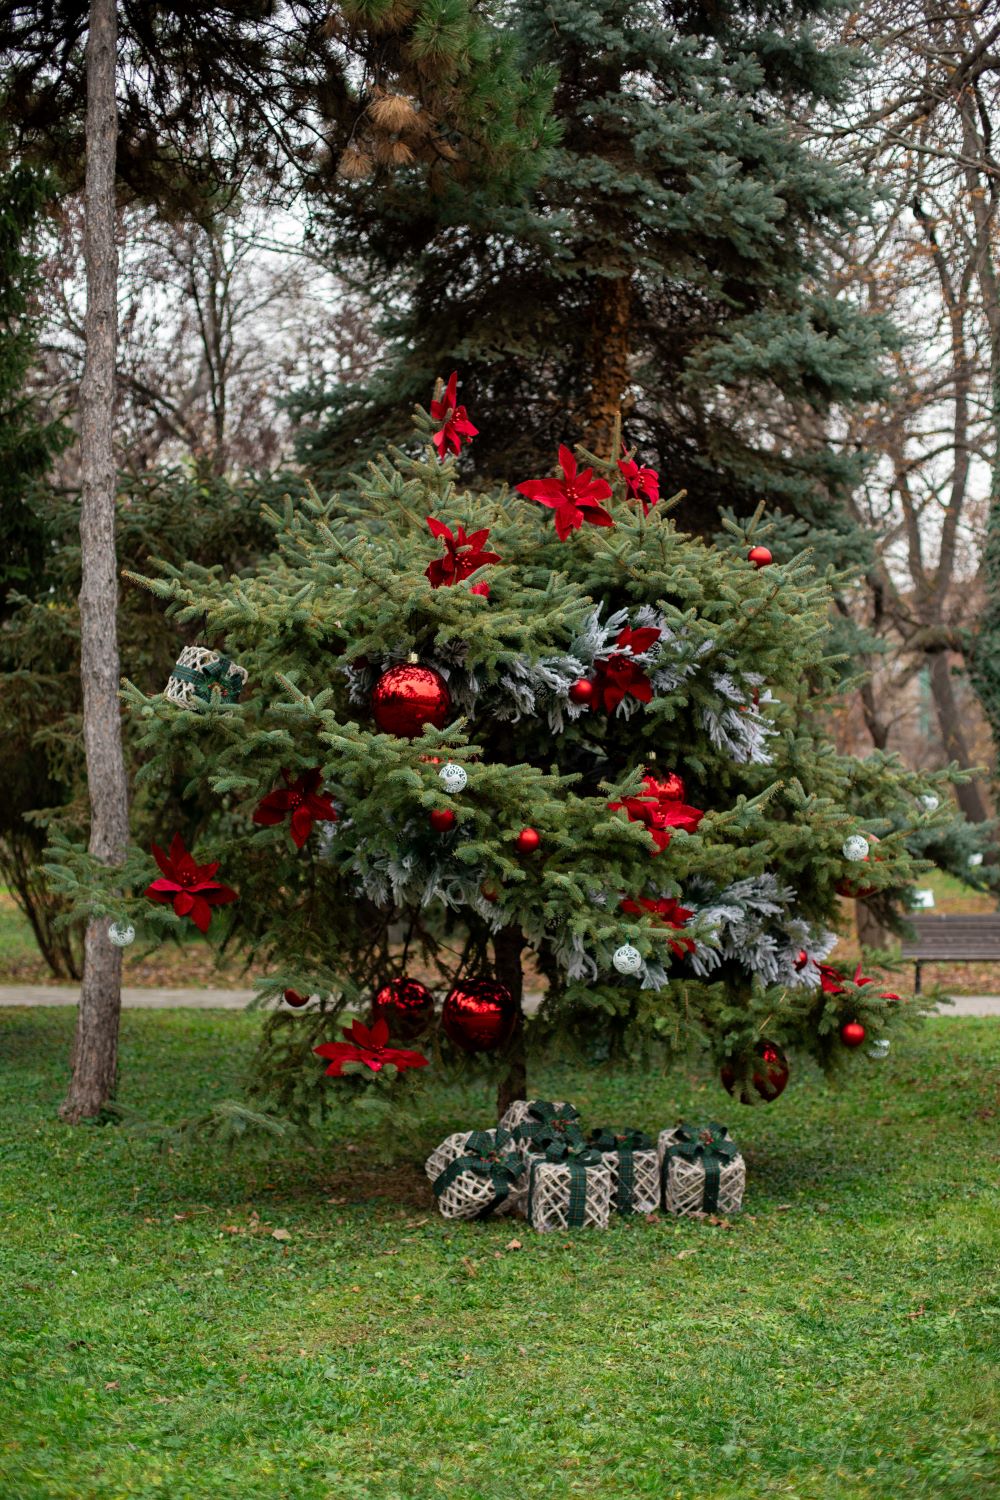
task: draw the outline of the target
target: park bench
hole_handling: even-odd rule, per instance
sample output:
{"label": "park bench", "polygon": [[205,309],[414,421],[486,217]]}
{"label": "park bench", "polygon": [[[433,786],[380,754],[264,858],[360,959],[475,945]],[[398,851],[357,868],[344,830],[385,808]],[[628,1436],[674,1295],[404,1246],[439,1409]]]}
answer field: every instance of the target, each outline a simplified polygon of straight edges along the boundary
{"label": "park bench", "polygon": [[909,920],[915,930],[915,937],[903,941],[901,957],[915,963],[914,992],[920,994],[922,965],[927,962],[1000,961],[1000,914],[982,914],[978,915],[910,916]]}

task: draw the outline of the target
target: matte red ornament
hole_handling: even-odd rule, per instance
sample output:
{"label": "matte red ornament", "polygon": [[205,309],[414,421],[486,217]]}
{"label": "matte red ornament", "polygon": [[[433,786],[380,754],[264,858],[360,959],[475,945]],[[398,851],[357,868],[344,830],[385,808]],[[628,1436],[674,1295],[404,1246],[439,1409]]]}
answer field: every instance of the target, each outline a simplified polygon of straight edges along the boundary
{"label": "matte red ornament", "polygon": [[569,690],[569,699],[577,705],[590,705],[593,700],[595,691],[595,685],[590,679],[582,678],[572,684]]}
{"label": "matte red ornament", "polygon": [[[765,1102],[773,1102],[785,1089],[789,1076],[789,1066],[783,1050],[773,1042],[763,1039],[755,1046],[754,1051],[761,1063],[761,1067],[755,1069],[751,1078],[752,1086]],[[731,1062],[725,1062],[720,1069],[720,1080],[731,1095],[737,1080],[737,1071]]]}
{"label": "matte red ornament", "polygon": [[442,1028],[449,1039],[467,1053],[489,1053],[501,1050],[511,1038],[517,1018],[517,1008],[507,987],[493,980],[469,980],[457,984],[448,995],[442,1011]]}
{"label": "matte red ornament", "polygon": [[488,882],[483,882],[480,887],[480,893],[485,900],[492,904],[496,904],[499,899],[499,891],[495,886]]}
{"label": "matte red ornament", "polygon": [[392,980],[378,990],[372,1001],[372,1021],[382,1018],[388,1024],[390,1035],[405,1040],[414,1039],[426,1031],[434,1016],[434,999],[430,991],[419,981],[404,976]]}
{"label": "matte red ornament", "polygon": [[435,809],[430,812],[429,819],[432,829],[437,832],[449,832],[456,824],[456,814],[450,809]]}
{"label": "matte red ornament", "polygon": [[307,1005],[310,997],[301,995],[295,989],[286,989],[283,994],[284,1002],[293,1008],[298,1008]]}
{"label": "matte red ornament", "polygon": [[527,854],[536,851],[541,841],[537,830],[530,826],[521,830],[516,839],[516,844],[519,852]]}
{"label": "matte red ornament", "polygon": [[421,734],[426,723],[441,729],[448,721],[451,709],[451,696],[446,682],[439,672],[429,667],[409,663],[396,666],[383,673],[371,693],[372,712],[378,727],[383,732],[411,739]]}
{"label": "matte red ornament", "polygon": [[754,567],[759,569],[770,565],[773,561],[773,557],[771,552],[768,548],[761,545],[758,545],[751,548],[747,555],[748,559]]}
{"label": "matte red ornament", "polygon": [[843,1023],[840,1029],[840,1035],[843,1045],[851,1049],[861,1046],[865,1039],[866,1035],[865,1027],[859,1022],[855,1020]]}

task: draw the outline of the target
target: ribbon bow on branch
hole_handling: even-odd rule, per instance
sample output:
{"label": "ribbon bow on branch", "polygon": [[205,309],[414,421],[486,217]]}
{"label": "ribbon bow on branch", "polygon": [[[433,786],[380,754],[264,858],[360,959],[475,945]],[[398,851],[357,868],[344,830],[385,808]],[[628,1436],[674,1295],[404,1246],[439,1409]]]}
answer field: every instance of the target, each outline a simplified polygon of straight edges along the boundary
{"label": "ribbon bow on branch", "polygon": [[231,672],[234,663],[227,657],[221,655],[218,660],[198,668],[175,664],[171,674],[183,682],[193,685],[195,696],[209,703],[215,696],[227,703],[237,701],[243,688],[243,679],[239,672]]}
{"label": "ribbon bow on branch", "polygon": [[717,1209],[722,1167],[735,1160],[739,1153],[725,1126],[714,1122],[696,1125],[684,1121],[678,1129],[678,1138],[668,1149],[664,1156],[663,1169],[667,1173],[669,1161],[675,1157],[694,1162],[701,1161],[704,1171],[703,1212],[713,1212]]}
{"label": "ribbon bow on branch", "polygon": [[432,1190],[439,1198],[457,1177],[467,1172],[490,1180],[494,1193],[493,1199],[475,1216],[480,1219],[490,1216],[508,1196],[511,1188],[526,1169],[525,1163],[515,1151],[508,1149],[513,1143],[512,1135],[499,1127],[495,1132],[477,1131],[471,1133],[463,1149],[463,1154],[450,1163],[434,1181]]}

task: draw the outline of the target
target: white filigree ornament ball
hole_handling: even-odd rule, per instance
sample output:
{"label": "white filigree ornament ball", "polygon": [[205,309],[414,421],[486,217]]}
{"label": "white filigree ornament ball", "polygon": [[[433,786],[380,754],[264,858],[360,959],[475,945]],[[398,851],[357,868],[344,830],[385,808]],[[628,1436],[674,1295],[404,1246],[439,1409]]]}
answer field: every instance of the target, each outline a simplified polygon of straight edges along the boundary
{"label": "white filigree ornament ball", "polygon": [[465,789],[468,781],[468,775],[465,769],[460,764],[448,762],[440,769],[438,776],[446,791],[450,793],[459,793]]}
{"label": "white filigree ornament ball", "polygon": [[618,972],[624,974],[635,974],[642,968],[642,958],[639,950],[627,943],[618,948],[613,955],[613,965]]}
{"label": "white filigree ornament ball", "polygon": [[932,813],[937,810],[940,805],[940,801],[939,797],[933,794],[925,794],[920,797],[919,801],[926,811]]}
{"label": "white filigree ornament ball", "polygon": [[112,921],[108,928],[108,938],[113,945],[123,948],[133,943],[136,935],[134,927],[126,921]]}
{"label": "white filigree ornament ball", "polygon": [[857,834],[848,837],[843,843],[842,852],[845,858],[851,861],[858,862],[867,859],[870,851],[870,844],[864,836]]}
{"label": "white filigree ornament ball", "polygon": [[874,1059],[879,1060],[885,1059],[889,1054],[891,1043],[889,1039],[885,1038],[879,1038],[874,1040],[868,1050],[868,1056]]}

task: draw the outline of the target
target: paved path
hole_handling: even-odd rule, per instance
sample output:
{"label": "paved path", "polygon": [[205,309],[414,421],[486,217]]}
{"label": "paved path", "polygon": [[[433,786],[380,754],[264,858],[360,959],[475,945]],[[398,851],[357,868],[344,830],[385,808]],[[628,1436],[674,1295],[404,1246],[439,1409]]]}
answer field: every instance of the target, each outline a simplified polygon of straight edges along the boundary
{"label": "paved path", "polygon": [[[183,988],[163,989],[124,987],[122,993],[123,1007],[142,1009],[188,1008],[199,1009],[243,1009],[254,994],[253,990],[206,989]],[[22,985],[18,986],[0,986],[0,1008],[7,1006],[54,1006],[76,1004],[79,992],[75,985],[59,986]],[[1000,995],[957,996],[953,1004],[941,1007],[940,1014],[956,1016],[981,1016],[1000,1015]],[[525,998],[525,1009],[530,1013],[538,1008],[542,995],[529,993]]]}

